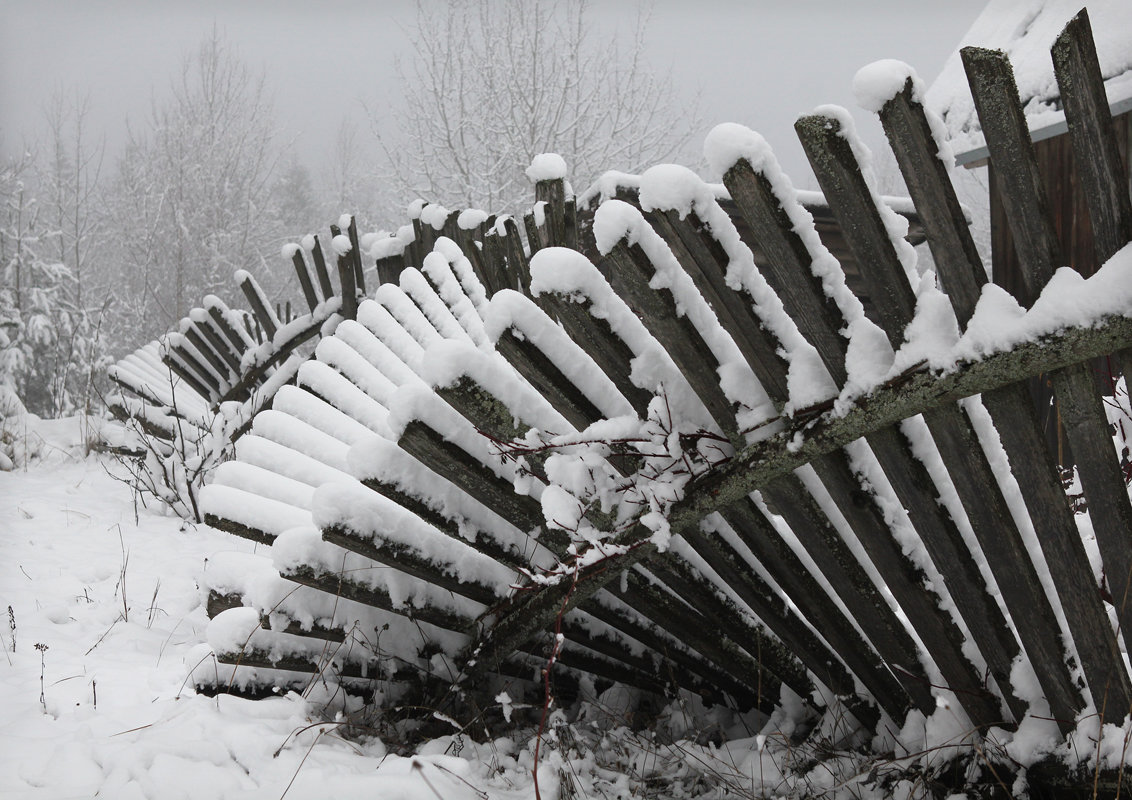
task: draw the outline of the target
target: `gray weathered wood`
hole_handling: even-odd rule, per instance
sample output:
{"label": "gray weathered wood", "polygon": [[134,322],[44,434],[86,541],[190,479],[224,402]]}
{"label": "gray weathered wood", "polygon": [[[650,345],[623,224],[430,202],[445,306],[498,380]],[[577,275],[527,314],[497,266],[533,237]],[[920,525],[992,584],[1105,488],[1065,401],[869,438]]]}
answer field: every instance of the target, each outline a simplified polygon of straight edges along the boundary
{"label": "gray weathered wood", "polygon": [[[1107,722],[1119,719],[1132,702],[1132,686],[1098,593],[1081,589],[1094,584],[1091,570],[1064,499],[1057,505],[1058,482],[1043,441],[1033,431],[1005,431],[1003,393],[996,395],[988,405],[1005,445],[1008,441],[1019,450],[1007,450],[1046,553],[1093,696]],[[1002,202],[1019,254],[1025,305],[1031,305],[1061,262],[1060,251],[1009,60],[1000,53],[966,47],[961,51],[1001,191],[1011,195]],[[1128,520],[1132,515],[1113,448],[1099,443],[1108,441],[1107,421],[1098,402],[1084,399],[1097,390],[1086,370],[1079,367],[1053,373],[1054,385],[1072,401],[1059,407],[1072,450],[1079,453],[1079,469],[1087,497],[1091,490],[1102,498],[1094,524],[1103,559],[1106,549],[1125,571],[1116,578],[1127,588]],[[1031,476],[1023,471],[1035,468],[1042,455],[1049,467]],[[1121,608],[1122,619],[1132,620],[1132,608]],[[1028,505],[1044,497],[1045,506]]]}
{"label": "gray weathered wood", "polygon": [[241,365],[240,357],[243,351],[234,347],[223,335],[213,316],[209,314],[197,327],[210,344],[215,352],[221,356],[227,365],[232,375],[240,375]]}
{"label": "gray weathered wood", "polygon": [[292,256],[292,261],[295,272],[300,284],[303,294],[309,309],[312,313],[319,303],[301,248],[296,248]]}
{"label": "gray weathered wood", "polygon": [[270,304],[260,288],[249,274],[240,281],[240,287],[248,302],[257,321],[263,329],[267,339],[273,338],[278,328],[278,320],[272,312]]}
{"label": "gray weathered wood", "polygon": [[349,225],[346,232],[351,244],[350,254],[352,266],[354,271],[354,282],[357,291],[364,295],[366,292],[362,257],[358,232],[355,218],[351,214]]}
{"label": "gray weathered wood", "polygon": [[1066,115],[1078,178],[1088,204],[1098,262],[1103,263],[1132,239],[1132,200],[1129,193],[1127,172],[1121,157],[1100,69],[1087,10],[1083,8],[1066,26],[1055,42],[1051,51],[1055,73]]}
{"label": "gray weathered wood", "polygon": [[[1009,674],[1019,647],[994,600],[986,590],[981,575],[954,522],[937,501],[938,492],[922,462],[913,456],[907,444],[892,427],[869,433],[867,441],[932,558],[1015,717],[1020,719],[1027,709],[1010,691]],[[847,340],[836,331],[844,324],[839,309],[825,293],[819,279],[808,267],[811,256],[765,176],[757,173],[742,159],[725,174],[724,181],[756,240],[752,243],[767,259],[762,272],[807,340],[814,344],[831,374],[840,385],[846,378],[844,362]]]}
{"label": "gray weathered wood", "polygon": [[[964,640],[961,630],[938,613],[938,601],[923,591],[924,576],[902,553],[884,520],[883,512],[856,479],[844,455],[832,453],[814,460],[814,469],[920,636],[950,685],[962,696],[972,717],[981,724],[998,723],[1001,715],[987,696],[979,678],[962,654]],[[824,514],[800,483],[789,477],[770,485],[763,491],[779,513],[784,515],[844,602],[852,606],[866,600],[870,608],[858,608],[854,614],[882,655],[900,670],[900,679],[920,707],[930,713],[934,702],[918,660],[916,646]],[[777,354],[777,345],[761,325],[749,302],[725,285],[725,273],[729,262],[722,248],[691,213],[681,220],[672,211],[647,215],[702,294],[716,310],[721,326],[731,335],[771,398],[780,406],[787,400],[786,365]]]}
{"label": "gray weathered wood", "polygon": [[186,327],[183,334],[188,341],[207,362],[216,376],[226,384],[231,384],[234,376],[230,370],[227,363],[217,354],[198,328],[197,324],[191,323]]}
{"label": "gray weathered wood", "polygon": [[546,293],[539,296],[547,312],[556,318],[573,341],[587,353],[629,402],[640,417],[645,419],[652,393],[637,386],[631,380],[633,352],[612,330],[607,320],[594,317],[587,311],[588,307],[570,297],[566,297],[553,293]]}
{"label": "gray weathered wood", "polygon": [[312,259],[315,267],[315,271],[323,299],[328,299],[334,295],[332,285],[319,238],[316,234],[313,237],[314,242],[312,250]]}
{"label": "gray weathered wood", "polygon": [[656,271],[639,245],[628,245],[622,240],[613,247],[606,260],[612,267],[611,284],[614,290],[643,321],[650,332],[672,357],[677,366],[727,438],[735,442],[739,441],[740,434],[734,408],[723,392],[714,368],[715,360],[707,344],[688,318],[675,313],[675,302],[668,289],[654,290],[648,284]]}
{"label": "gray weathered wood", "polygon": [[[512,484],[489,471],[472,455],[453,443],[449,442],[422,422],[414,420],[408,424],[398,442],[399,446],[423,464],[462,489],[523,531],[530,531],[542,528],[544,521],[540,503],[531,497],[515,493]],[[544,530],[539,539],[545,543],[561,536],[559,532]]]}
{"label": "gray weathered wood", "polygon": [[[1055,617],[995,475],[968,420],[953,406],[942,406],[923,415],[989,563],[1025,645],[1059,718],[1075,699],[1061,652]],[[878,315],[894,348],[902,344],[904,327],[911,321],[914,309],[901,305],[898,299],[912,295],[911,287],[894,248],[884,231],[883,225],[848,142],[841,136],[838,120],[811,116],[796,124],[819,181],[857,259],[869,293],[875,299]],[[884,292],[882,285],[898,284],[904,289]],[[869,202],[856,199],[863,195]]]}

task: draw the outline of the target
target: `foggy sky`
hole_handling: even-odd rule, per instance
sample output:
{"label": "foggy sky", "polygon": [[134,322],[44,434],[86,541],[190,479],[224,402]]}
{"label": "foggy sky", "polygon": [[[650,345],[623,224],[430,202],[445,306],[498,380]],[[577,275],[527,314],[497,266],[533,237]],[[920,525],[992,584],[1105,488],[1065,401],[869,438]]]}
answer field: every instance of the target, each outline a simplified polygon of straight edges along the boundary
{"label": "foggy sky", "polygon": [[[110,164],[125,137],[127,119],[135,128],[144,127],[152,102],[160,102],[184,59],[216,27],[253,71],[264,70],[279,122],[279,141],[293,142],[298,157],[313,169],[322,169],[343,117],[353,117],[365,138],[369,124],[362,102],[378,115],[400,95],[393,66],[395,56],[405,57],[405,30],[413,25],[415,4],[412,0],[337,0],[316,4],[286,0],[273,2],[133,0],[0,0],[0,148],[9,156],[41,130],[45,100],[55,91],[91,95],[90,132],[105,137]],[[651,65],[660,72],[672,70],[673,88],[683,102],[699,95],[705,125],[686,161],[696,167],[704,134],[719,121],[741,122],[763,133],[799,186],[810,173],[792,130],[793,119],[826,102],[851,107],[865,138],[874,148],[883,140],[869,115],[854,108],[850,81],[858,68],[881,57],[907,60],[929,83],[984,5],[983,0],[902,0],[759,2],[654,0],[648,39]],[[634,28],[638,4],[613,0],[591,6],[590,17],[599,30]]]}

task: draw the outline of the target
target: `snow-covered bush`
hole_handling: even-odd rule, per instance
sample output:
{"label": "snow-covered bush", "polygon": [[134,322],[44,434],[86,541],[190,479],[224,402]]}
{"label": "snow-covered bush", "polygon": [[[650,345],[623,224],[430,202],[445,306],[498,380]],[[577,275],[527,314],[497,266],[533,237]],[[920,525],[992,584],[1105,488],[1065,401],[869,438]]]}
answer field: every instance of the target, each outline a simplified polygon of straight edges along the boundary
{"label": "snow-covered bush", "polygon": [[173,435],[171,440],[157,436],[147,427],[143,416],[133,416],[125,420],[123,441],[113,452],[124,471],[119,477],[132,485],[137,497],[144,506],[154,501],[158,508],[195,522],[204,522],[198,495],[218,465],[234,457],[233,434],[243,422],[239,402],[223,403],[215,414],[198,424],[176,417],[168,417]]}

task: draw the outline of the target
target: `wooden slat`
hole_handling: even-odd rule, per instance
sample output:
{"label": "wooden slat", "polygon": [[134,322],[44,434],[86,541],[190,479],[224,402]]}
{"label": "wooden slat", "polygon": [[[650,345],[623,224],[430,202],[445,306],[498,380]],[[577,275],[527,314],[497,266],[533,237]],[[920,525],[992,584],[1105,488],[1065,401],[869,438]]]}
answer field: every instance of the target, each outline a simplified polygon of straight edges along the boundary
{"label": "wooden slat", "polygon": [[1132,202],[1128,188],[1128,181],[1104,87],[1087,9],[1082,9],[1066,26],[1055,42],[1051,51],[1055,73],[1066,115],[1079,180],[1089,208],[1098,262],[1103,263],[1132,239]]}
{"label": "wooden slat", "polygon": [[351,214],[349,225],[346,232],[351,244],[350,256],[354,272],[354,281],[357,291],[364,295],[366,292],[362,259],[359,237],[357,227],[356,220]]}
{"label": "wooden slat", "polygon": [[544,235],[543,231],[536,223],[533,212],[528,212],[523,215],[523,223],[528,245],[529,254],[532,258],[544,245]]}
{"label": "wooden slat", "polygon": [[[1132,208],[1127,177],[1108,104],[1087,10],[1083,9],[1066,26],[1051,50],[1055,72],[1065,109],[1078,177],[1088,204],[1098,262],[1103,263],[1132,240]],[[1081,478],[1122,630],[1132,630],[1132,509],[1120,469],[1109,456],[1112,451],[1107,427],[1096,423],[1106,418],[1097,392],[1091,392],[1080,374],[1074,378],[1060,371],[1053,375],[1054,390],[1061,406]],[[1132,361],[1125,355],[1122,359],[1127,382]]]}
{"label": "wooden slat", "polygon": [[202,355],[220,380],[230,384],[233,376],[228,366],[220,357],[198,329],[195,323],[190,322],[185,328],[183,334],[201,356]]}
{"label": "wooden slat", "polygon": [[209,314],[206,319],[196,326],[212,346],[213,350],[223,358],[233,376],[239,375],[241,367],[240,357],[243,351],[234,348],[230,341],[225,339],[212,314]]}
{"label": "wooden slat", "polygon": [[[844,454],[829,454],[814,460],[812,466],[911,622],[952,687],[961,693],[971,715],[984,725],[999,721],[1000,714],[984,693],[980,678],[962,655],[963,637],[960,629],[937,613],[938,601],[923,591],[925,577],[903,554],[885,523],[883,512],[857,480]],[[920,707],[930,713],[934,703],[917,657],[917,648],[821,510],[799,482],[788,477],[767,487],[763,492],[790,524],[840,596],[853,603],[866,598],[871,605],[855,615],[884,658],[901,668],[901,681]],[[787,401],[786,366],[749,302],[725,285],[728,260],[721,247],[691,213],[680,219],[673,213],[652,213],[649,218],[701,292],[715,308],[721,325],[737,342],[766,391],[779,407]]]}
{"label": "wooden slat", "polygon": [[314,288],[301,248],[296,248],[292,256],[292,261],[295,272],[300,284],[303,294],[308,306],[309,310],[313,312],[319,302],[316,294]]}
{"label": "wooden slat", "polygon": [[240,283],[240,287],[248,302],[256,319],[265,332],[267,339],[272,339],[277,331],[279,321],[272,312],[270,304],[255,280],[248,273]]}
{"label": "wooden slat", "polygon": [[203,397],[211,403],[221,394],[221,385],[217,378],[194,356],[184,346],[165,344],[166,351],[163,360],[171,369],[184,379]]}
{"label": "wooden slat", "polygon": [[606,261],[612,268],[610,282],[614,290],[643,321],[650,332],[672,357],[677,366],[727,438],[734,442],[739,441],[740,435],[733,405],[721,388],[714,368],[715,360],[708,345],[688,318],[674,313],[675,303],[669,289],[654,290],[648,285],[656,270],[638,244],[628,245],[622,240],[607,254]]}
{"label": "wooden slat", "polygon": [[567,221],[565,181],[561,178],[536,181],[535,190],[536,201],[545,203],[544,209],[546,240],[546,245],[555,247],[564,246],[569,246],[567,234]]}
{"label": "wooden slat", "polygon": [[312,257],[320,289],[324,300],[334,296],[333,290],[321,244],[318,236],[314,234],[313,238],[314,242],[312,250]]}
{"label": "wooden slat", "polygon": [[[351,255],[354,251],[353,246],[350,253],[337,256],[337,267],[342,303],[340,312],[345,319],[356,319],[357,313],[357,288],[355,283],[356,277],[355,266]],[[338,226],[331,225],[331,232],[334,238],[342,234]]]}
{"label": "wooden slat", "polygon": [[530,276],[529,265],[519,233],[518,227],[513,218],[507,218],[503,224],[505,235],[502,240],[505,250],[508,288],[513,287],[517,288],[524,294],[530,297]]}
{"label": "wooden slat", "polygon": [[574,342],[585,351],[630,403],[641,419],[646,418],[648,405],[654,395],[632,383],[631,379],[633,352],[612,330],[607,320],[597,318],[588,313],[587,308],[572,298],[550,293],[540,295],[540,301],[547,312],[556,318]]}
{"label": "wooden slat", "polygon": [[[718,651],[716,641],[703,638],[699,623],[692,619],[678,606],[673,607],[667,594],[655,587],[637,582],[634,577],[633,591],[622,591],[622,597],[646,617],[651,617],[668,630],[681,618],[681,637],[700,652],[717,659],[725,657],[725,651]],[[760,612],[760,618],[782,639],[793,642],[804,652],[821,651],[821,656],[809,659],[813,666],[830,677],[830,685],[842,689],[852,686],[830,661],[834,657],[799,627],[800,621],[783,616],[774,603],[768,603],[769,589],[756,587],[752,577],[748,582],[756,593],[747,598]],[[483,431],[498,438],[522,436],[526,428],[515,430],[512,414],[484,387],[475,384],[473,392],[466,382],[462,390],[446,391],[441,395],[459,411],[467,416]],[[735,630],[750,629],[756,636],[761,635],[758,627],[754,628],[726,602],[721,602],[714,589],[698,576],[676,563],[653,564],[651,568],[668,583],[682,586],[682,596],[710,618],[726,615],[733,621]],[[796,690],[805,688],[796,668],[792,667],[792,657],[768,650],[771,671],[789,681]],[[539,539],[555,550],[559,558],[565,557],[564,543],[545,534]],[[741,678],[746,668],[741,664],[731,673]]]}
{"label": "wooden slat", "polygon": [[[540,503],[532,497],[516,494],[511,483],[496,476],[469,453],[441,436],[418,419],[408,424],[398,442],[399,446],[419,461],[486,505],[521,530],[528,531],[543,527],[544,522]],[[539,539],[545,543],[561,536],[560,532],[544,530]]]}

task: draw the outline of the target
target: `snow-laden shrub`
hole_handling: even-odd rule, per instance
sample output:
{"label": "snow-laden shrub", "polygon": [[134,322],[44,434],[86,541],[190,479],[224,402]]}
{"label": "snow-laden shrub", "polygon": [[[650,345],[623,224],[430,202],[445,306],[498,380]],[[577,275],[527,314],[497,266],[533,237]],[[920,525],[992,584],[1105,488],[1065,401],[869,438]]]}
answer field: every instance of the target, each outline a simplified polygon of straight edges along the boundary
{"label": "snow-laden shrub", "polygon": [[200,491],[220,464],[234,457],[233,435],[244,422],[240,403],[228,401],[206,419],[193,422],[171,416],[173,436],[169,441],[148,431],[141,417],[135,416],[125,419],[122,442],[112,450],[125,473],[119,476],[132,485],[141,503],[148,507],[150,502],[156,503],[157,507],[194,522],[204,522],[199,502]]}

